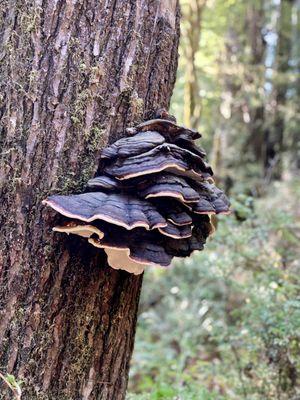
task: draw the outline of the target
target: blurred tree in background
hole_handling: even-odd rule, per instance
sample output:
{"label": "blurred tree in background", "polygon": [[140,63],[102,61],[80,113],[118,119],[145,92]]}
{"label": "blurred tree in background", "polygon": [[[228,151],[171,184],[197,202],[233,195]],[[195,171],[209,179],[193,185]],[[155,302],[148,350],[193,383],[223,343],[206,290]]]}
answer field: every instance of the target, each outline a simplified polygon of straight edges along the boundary
{"label": "blurred tree in background", "polygon": [[233,212],[231,216],[219,219],[217,232],[204,251],[183,262],[179,262],[169,271],[149,269],[145,277],[134,358],[132,364],[129,399],[226,400],[244,399],[251,400],[300,400],[300,392],[300,193],[300,0],[181,0],[182,18],[180,61],[171,111],[181,123],[199,129],[203,136],[200,142],[208,151],[208,157],[217,172],[216,178],[231,197]]}
{"label": "blurred tree in background", "polygon": [[[299,140],[299,123],[300,12],[299,0],[253,0],[246,2],[239,0],[196,0],[190,1],[182,0],[182,33],[180,53],[181,55],[176,90],[173,97],[172,111],[180,121],[199,129],[203,133],[205,145],[212,149],[213,156],[223,154],[221,175],[233,178],[233,172],[242,165],[242,174],[246,173],[258,183],[257,179],[265,178],[268,182],[274,178],[280,179],[285,167],[299,168],[300,149]],[[264,180],[259,183],[265,184]]]}

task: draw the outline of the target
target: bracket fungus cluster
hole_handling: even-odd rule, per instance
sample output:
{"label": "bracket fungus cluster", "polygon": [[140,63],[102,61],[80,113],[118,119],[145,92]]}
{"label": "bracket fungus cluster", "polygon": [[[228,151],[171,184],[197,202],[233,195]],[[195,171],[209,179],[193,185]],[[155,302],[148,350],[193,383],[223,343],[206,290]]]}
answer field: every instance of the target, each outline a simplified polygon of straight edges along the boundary
{"label": "bracket fungus cluster", "polygon": [[102,249],[106,252],[109,264],[112,268],[125,270],[135,274],[141,274],[147,265],[169,266],[174,257],[187,257],[195,250],[202,250],[207,238],[213,230],[210,220],[210,214],[229,214],[229,202],[224,193],[214,185],[212,168],[205,162],[205,152],[195,144],[195,140],[201,137],[199,133],[176,124],[173,118],[161,117],[147,121],[127,130],[127,136],[106,147],[101,154],[100,175],[88,181],[85,193],[72,195],[52,195],[43,202],[67,218],[64,225],[53,228],[54,231],[75,234],[86,238],[90,244]]}

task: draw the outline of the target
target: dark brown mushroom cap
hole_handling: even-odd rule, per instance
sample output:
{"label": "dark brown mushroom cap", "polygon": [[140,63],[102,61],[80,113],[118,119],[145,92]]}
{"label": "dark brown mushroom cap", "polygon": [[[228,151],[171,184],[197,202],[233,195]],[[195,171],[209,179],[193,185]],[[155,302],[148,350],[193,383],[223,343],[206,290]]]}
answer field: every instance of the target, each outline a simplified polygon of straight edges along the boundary
{"label": "dark brown mushroom cap", "polygon": [[130,135],[134,135],[138,132],[142,132],[153,131],[159,132],[167,138],[169,138],[180,135],[184,132],[192,141],[201,137],[201,136],[198,132],[178,125],[174,122],[169,120],[161,119],[153,119],[142,123],[136,126],[131,128],[127,128],[126,130]]}
{"label": "dark brown mushroom cap", "polygon": [[[155,265],[168,266],[172,260],[172,256],[166,253],[162,245],[163,235],[156,230],[148,231],[142,228],[138,228],[127,231],[125,228],[110,224],[104,221],[95,220],[90,224],[86,224],[80,221],[72,221],[67,223],[63,226],[58,226],[53,229],[58,232],[71,233],[88,238],[89,243],[99,248],[108,249],[125,250],[125,252],[118,254],[122,257],[120,260],[127,265],[127,271],[129,267],[137,267],[130,264],[132,263],[126,259],[128,258],[136,263],[146,265]],[[114,267],[116,267],[115,263],[117,254],[109,252],[110,256],[114,258]]]}
{"label": "dark brown mushroom cap", "polygon": [[197,202],[199,203],[195,203],[192,208],[193,212],[199,214],[216,214],[216,210],[212,202],[209,201],[201,196],[201,199]]}
{"label": "dark brown mushroom cap", "polygon": [[190,225],[184,225],[180,226],[176,225],[169,221],[166,227],[160,228],[158,228],[159,232],[164,235],[176,239],[180,239],[187,238],[192,236],[192,226]]}
{"label": "dark brown mushroom cap", "polygon": [[182,135],[178,137],[174,143],[178,146],[184,149],[188,150],[193,153],[201,157],[201,158],[205,158],[206,157],[206,153],[202,148],[198,146],[192,141],[191,141],[188,139],[183,135]]}
{"label": "dark brown mushroom cap", "polygon": [[[193,228],[190,226],[180,227],[180,229],[188,227],[190,235],[192,229],[192,234],[187,239],[182,236],[179,240],[162,232],[150,231],[146,231],[140,227],[127,232],[123,227],[118,227],[102,221],[94,221],[92,225],[87,225],[80,221],[73,221],[62,226],[53,228],[55,231],[74,234],[88,238],[89,243],[99,248],[121,250],[126,251],[117,253],[107,252],[114,261],[110,260],[114,268],[118,268],[123,264],[129,272],[140,273],[146,265],[155,265],[168,266],[174,256],[183,257],[190,255],[195,250],[201,250],[208,236],[212,231],[209,217],[200,215],[197,224]],[[119,256],[120,266],[114,264]],[[135,265],[131,261],[142,265],[142,269]]]}
{"label": "dark brown mushroom cap", "polygon": [[170,266],[173,257],[166,252],[163,246],[156,243],[145,241],[136,241],[130,248],[130,257],[134,260],[142,262],[146,262],[150,265],[158,265],[164,267]]}
{"label": "dark brown mushroom cap", "polygon": [[[112,267],[117,269],[121,268],[133,273],[138,274],[142,272],[146,265],[153,265],[168,266],[174,256],[181,257],[185,257],[191,254],[195,250],[201,250],[208,236],[212,230],[209,217],[205,215],[194,216],[195,226],[191,227],[190,225],[180,227],[172,226],[172,228],[178,229],[175,234],[181,237],[175,240],[174,231],[167,235],[161,229],[157,230],[147,231],[142,228],[138,228],[128,231],[121,227],[116,226],[104,221],[96,220],[87,225],[80,221],[72,221],[62,226],[53,229],[59,232],[72,233],[88,238],[89,243],[99,248],[103,248],[108,256],[108,262]],[[189,230],[189,237],[184,239],[184,230]],[[168,223],[168,228],[172,225]]]}
{"label": "dark brown mushroom cap", "polygon": [[192,205],[193,212],[201,214],[211,214],[209,213],[218,214],[226,214],[230,213],[230,203],[228,199],[223,192],[214,185],[207,182],[203,182],[199,183],[192,182],[193,187],[198,193],[201,199],[196,203]]}
{"label": "dark brown mushroom cap", "polygon": [[[167,119],[154,119],[143,123],[134,128],[128,128],[126,131],[135,136],[123,139],[110,146],[110,148],[116,144],[119,147],[124,147],[125,149],[124,156],[133,155],[135,149],[136,150],[135,154],[139,154],[143,151],[139,151],[139,147],[141,147],[139,138],[145,142],[145,151],[150,150],[150,146],[146,150],[147,143],[149,143],[151,137],[153,137],[153,142],[157,145],[161,144],[164,142],[159,143],[155,139],[155,135],[164,135],[164,138],[170,143],[175,144],[196,154],[202,157],[202,158],[206,156],[206,152],[195,144],[193,140],[200,138],[201,136],[197,131],[191,130],[176,124],[176,120],[165,118]],[[108,158],[117,155],[116,147],[111,151]],[[129,149],[129,152],[126,151],[131,142],[133,145],[133,149]],[[123,156],[119,151],[119,156]],[[107,152],[105,148],[103,152]]]}
{"label": "dark brown mushroom cap", "polygon": [[221,197],[223,198],[219,198],[213,201],[213,204],[216,211],[216,214],[229,214],[231,213],[230,208],[226,203],[224,200],[224,196]]}
{"label": "dark brown mushroom cap", "polygon": [[114,143],[110,146],[103,149],[101,154],[101,158],[105,159],[109,159],[119,157],[124,158],[141,154],[148,151],[165,142],[165,138],[157,132],[147,131],[149,132],[140,132],[133,136],[129,137],[122,138]]}
{"label": "dark brown mushroom cap", "polygon": [[[101,229],[105,232],[109,229],[109,234],[104,234],[104,238],[99,241],[106,246],[126,247],[130,249],[130,257],[137,262],[153,264],[154,265],[168,266],[174,256],[179,257],[184,257],[188,256],[195,250],[202,250],[208,236],[212,233],[213,229],[209,216],[205,215],[195,215],[193,219],[195,225],[192,228],[192,236],[186,238],[176,239],[161,233],[156,230],[146,231],[140,228],[127,232],[126,241],[125,245],[123,239],[126,232],[123,228],[115,227],[109,228],[106,223],[99,222]],[[191,225],[187,227],[191,230]]]}
{"label": "dark brown mushroom cap", "polygon": [[194,154],[189,151],[172,144],[163,144],[143,154],[125,159],[118,159],[104,167],[104,171],[108,174],[114,176],[120,180],[133,178],[139,176],[156,173],[164,170],[170,172],[180,175],[186,176],[200,181],[212,175],[213,173],[209,165],[204,162],[201,157]]}
{"label": "dark brown mushroom cap", "polygon": [[178,199],[184,202],[197,202],[200,198],[198,193],[181,177],[168,173],[152,174],[146,179],[140,181],[136,183],[136,187],[139,195],[144,198],[165,197],[173,197]]}
{"label": "dark brown mushroom cap", "polygon": [[133,192],[136,196],[138,188],[143,187],[147,184],[147,179],[143,177],[134,178],[123,181],[115,179],[113,176],[105,175],[101,175],[96,177],[89,180],[87,184],[88,189],[109,191],[113,191],[118,192],[123,191],[129,194]]}
{"label": "dark brown mushroom cap", "polygon": [[[216,197],[214,199],[214,205],[217,207],[224,207],[224,210],[230,212],[230,201],[223,191],[214,185],[209,183],[210,182],[204,182],[206,186],[210,185],[212,188]],[[218,206],[216,205],[217,203],[218,205]],[[221,204],[222,202],[222,206]]]}
{"label": "dark brown mushroom cap", "polygon": [[117,180],[110,176],[104,175],[94,178],[88,181],[87,186],[89,189],[109,191],[125,191],[129,193],[137,194],[138,196],[143,198],[168,197],[176,198],[184,202],[197,202],[200,198],[199,194],[183,178],[170,173],[165,173],[160,173],[130,179],[123,181]]}
{"label": "dark brown mushroom cap", "polygon": [[126,243],[124,240],[124,233],[122,230],[118,230],[115,234],[111,233],[109,235],[105,235],[103,239],[99,240],[99,239],[90,238],[89,242],[95,246],[101,248],[112,248],[122,250],[127,250],[128,257],[135,262],[148,265],[152,265],[169,266],[172,260],[172,256],[166,253],[163,247],[157,242],[157,235],[146,234],[140,230],[135,230],[127,234]]}
{"label": "dark brown mushroom cap", "polygon": [[113,178],[113,177],[105,175],[101,175],[91,179],[87,182],[87,186],[89,189],[106,190],[113,191],[111,190],[116,190],[120,189],[120,182]]}
{"label": "dark brown mushroom cap", "polygon": [[[93,179],[88,182],[88,187],[97,190],[122,191],[126,190],[129,193],[136,194],[140,197],[148,199],[167,197],[172,198],[176,198],[187,205],[193,212],[201,214],[226,214],[230,213],[230,203],[224,193],[213,184],[205,181],[201,182],[197,182],[174,175],[170,173],[158,173],[144,177],[140,177],[129,179],[125,181],[119,181],[111,177],[104,175]],[[189,205],[185,203],[195,203]]]}
{"label": "dark brown mushroom cap", "polygon": [[205,198],[201,196],[201,198],[198,203],[193,204],[193,205],[192,209],[194,213],[203,214],[230,214],[230,210],[228,206],[221,200],[223,199],[217,199],[210,201],[209,201]]}
{"label": "dark brown mushroom cap", "polygon": [[187,257],[191,255],[193,251],[198,250],[202,250],[207,239],[210,234],[212,233],[213,229],[209,216],[205,215],[198,215],[195,220],[195,224],[192,230],[192,236],[188,238],[179,240],[174,239],[165,237],[163,243],[165,249],[167,253],[173,256],[180,257]]}
{"label": "dark brown mushroom cap", "polygon": [[192,219],[191,215],[187,211],[185,206],[173,199],[168,199],[160,198],[158,199],[151,199],[152,204],[154,204],[159,213],[165,217],[169,221],[178,226],[188,225],[192,224]]}
{"label": "dark brown mushroom cap", "polygon": [[[122,249],[129,249],[131,259],[144,264],[153,264],[157,265],[168,266],[173,258],[164,251],[161,243],[162,235],[156,230],[147,231],[142,228],[138,228],[127,231],[121,227],[109,225],[107,222],[99,221],[95,221],[95,225],[99,230],[104,232],[104,238],[100,240],[103,246],[108,247],[112,247]],[[123,241],[125,237],[127,241]]]}
{"label": "dark brown mushroom cap", "polygon": [[108,194],[100,192],[93,192],[76,195],[64,196],[51,196],[42,202],[51,207],[66,217],[77,219],[82,221],[89,222],[99,219],[108,222],[112,224],[121,226],[129,230],[138,227],[143,227],[147,230],[165,226],[167,224],[165,219],[149,201],[139,199],[133,196],[122,194]]}

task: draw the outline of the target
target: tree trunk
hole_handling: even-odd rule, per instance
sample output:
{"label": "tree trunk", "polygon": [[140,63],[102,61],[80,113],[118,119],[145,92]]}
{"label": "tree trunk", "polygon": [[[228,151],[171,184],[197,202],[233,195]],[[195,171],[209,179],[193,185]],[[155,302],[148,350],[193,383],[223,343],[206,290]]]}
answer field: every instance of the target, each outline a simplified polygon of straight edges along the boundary
{"label": "tree trunk", "polygon": [[294,66],[293,71],[296,77],[294,98],[292,99],[293,103],[293,107],[295,111],[291,122],[290,120],[288,124],[292,125],[291,130],[292,135],[291,142],[290,150],[291,156],[291,165],[294,172],[298,174],[300,170],[300,133],[299,129],[300,121],[300,0],[295,0],[293,3],[293,19],[292,45]]}
{"label": "tree trunk", "polygon": [[185,42],[184,45],[184,51],[187,62],[185,68],[184,100],[184,123],[188,126],[198,129],[199,128],[201,109],[201,100],[199,87],[198,70],[196,63],[196,57],[200,47],[200,38],[202,27],[202,15],[206,4],[206,0],[188,0],[188,2],[182,6],[182,12],[186,23],[182,30]]}
{"label": "tree trunk", "polygon": [[250,116],[249,125],[249,139],[246,143],[244,150],[246,153],[250,145],[253,150],[253,160],[260,165],[262,173],[263,171],[263,152],[265,124],[265,106],[263,97],[261,93],[261,89],[264,85],[266,72],[264,63],[265,57],[265,50],[266,44],[263,35],[264,31],[263,30],[265,22],[264,9],[265,6],[264,1],[260,0],[257,2],[249,2],[247,9],[246,20],[246,31],[251,51],[248,69],[249,71],[246,75],[248,85],[253,87],[253,93],[247,106]]}
{"label": "tree trunk", "polygon": [[292,36],[292,0],[282,0],[280,4],[280,13],[278,23],[278,31],[277,50],[275,64],[275,78],[273,82],[272,107],[272,126],[266,131],[265,144],[265,175],[267,180],[276,179],[281,179],[283,170],[283,162],[284,142],[285,127],[287,91],[289,87],[288,76],[290,69],[291,48],[292,44],[291,40]]}
{"label": "tree trunk", "polygon": [[[142,278],[108,268],[103,253],[77,238],[52,233],[51,228],[58,216],[40,204],[48,194],[78,192],[96,171],[101,147],[124,134],[124,127],[140,121],[158,107],[168,107],[175,79],[177,60],[179,13],[177,0],[98,1],[94,0],[3,0],[0,5],[1,20],[0,25],[1,94],[0,103],[1,132],[0,139],[0,248],[1,312],[0,329],[1,345],[0,350],[1,372],[9,373],[22,380],[22,399],[73,399],[124,399],[130,358],[133,347],[137,311]],[[0,399],[9,399],[12,395],[2,383]]]}

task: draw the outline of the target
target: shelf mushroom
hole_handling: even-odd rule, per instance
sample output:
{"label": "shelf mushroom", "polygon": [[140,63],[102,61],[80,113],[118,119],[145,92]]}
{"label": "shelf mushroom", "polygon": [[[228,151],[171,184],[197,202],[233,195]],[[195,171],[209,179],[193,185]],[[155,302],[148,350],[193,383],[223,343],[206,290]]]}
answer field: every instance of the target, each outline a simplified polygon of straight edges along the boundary
{"label": "shelf mushroom", "polygon": [[205,152],[194,143],[201,136],[198,132],[178,125],[173,117],[167,118],[167,114],[164,110],[159,118],[147,121],[126,130],[128,136],[118,140],[102,150],[99,175],[88,181],[85,193],[69,195],[53,195],[42,201],[66,218],[63,224],[52,229],[57,232],[79,235],[92,245],[106,252],[109,266],[116,269],[122,269],[135,274],[141,274],[148,265],[169,266],[174,257],[186,257],[196,250],[202,250],[207,239],[213,230],[209,214],[229,213],[230,204],[224,193],[214,185],[212,168],[205,161]]}
{"label": "shelf mushroom", "polygon": [[149,174],[157,173],[163,171],[170,172],[181,176],[190,177],[194,179],[199,180],[210,177],[213,175],[211,168],[201,157],[188,150],[180,148],[176,145],[168,143],[164,143],[157,146],[153,149],[135,156],[131,156],[127,158],[119,158],[115,160],[108,160],[107,165],[104,166],[104,172],[121,180],[128,179]]}
{"label": "shelf mushroom", "polygon": [[139,227],[143,227],[147,230],[166,226],[167,224],[165,219],[155,208],[150,202],[127,194],[121,194],[97,192],[93,192],[76,195],[65,196],[61,195],[51,196],[43,202],[50,206],[61,214],[69,218],[72,218],[87,222],[91,222],[99,219],[125,228],[129,230]]}

